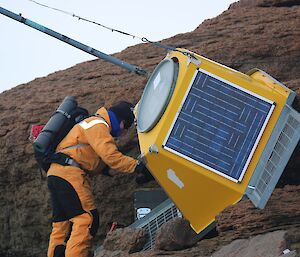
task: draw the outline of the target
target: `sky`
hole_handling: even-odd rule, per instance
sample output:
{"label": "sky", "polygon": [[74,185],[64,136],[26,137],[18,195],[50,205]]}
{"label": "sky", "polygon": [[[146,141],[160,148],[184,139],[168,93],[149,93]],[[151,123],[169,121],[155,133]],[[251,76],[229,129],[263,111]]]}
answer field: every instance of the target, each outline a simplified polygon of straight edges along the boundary
{"label": "sky", "polygon": [[[237,1],[231,0],[212,0],[208,1],[194,0],[181,1],[177,0],[153,0],[149,1],[133,0],[112,0],[108,1],[94,0],[35,0],[36,2],[56,8],[102,24],[109,27],[124,31],[139,37],[145,37],[152,41],[158,41],[178,34],[192,31],[206,19],[212,18],[227,10],[230,4]],[[45,34],[35,30],[21,23],[0,14],[0,93],[13,87],[33,80],[38,77],[42,77],[59,70],[63,70],[82,62],[97,58]],[[21,13],[24,17],[65,35],[107,54],[119,52],[129,46],[142,43],[140,39],[126,36],[105,29],[99,26],[81,21],[69,15],[43,7],[29,0],[0,0],[0,7],[4,8],[17,14]]]}

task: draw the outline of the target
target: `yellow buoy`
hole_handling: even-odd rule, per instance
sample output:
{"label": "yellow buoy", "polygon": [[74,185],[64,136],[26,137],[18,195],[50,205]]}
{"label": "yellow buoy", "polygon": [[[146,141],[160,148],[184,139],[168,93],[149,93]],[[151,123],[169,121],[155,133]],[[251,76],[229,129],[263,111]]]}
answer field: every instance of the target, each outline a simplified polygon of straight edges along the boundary
{"label": "yellow buoy", "polygon": [[[137,127],[141,151],[144,161],[151,172],[194,229],[198,233],[214,222],[215,218],[225,207],[237,203],[246,193],[257,207],[263,208],[270,196],[289,158],[299,139],[300,123],[299,114],[290,107],[296,94],[264,72],[256,69],[246,74],[241,73],[184,49],[179,49],[169,53],[153,72],[146,86],[137,111]],[[287,127],[291,130],[287,136],[290,141],[286,143],[282,138],[282,134]],[[278,161],[275,155],[280,155]],[[274,164],[280,161],[280,165]]]}

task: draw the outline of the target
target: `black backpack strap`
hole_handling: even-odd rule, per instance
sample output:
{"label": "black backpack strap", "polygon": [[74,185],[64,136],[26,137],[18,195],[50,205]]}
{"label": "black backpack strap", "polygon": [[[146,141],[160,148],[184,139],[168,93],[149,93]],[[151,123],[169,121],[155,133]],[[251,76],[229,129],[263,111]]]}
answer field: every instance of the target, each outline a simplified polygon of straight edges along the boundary
{"label": "black backpack strap", "polygon": [[72,146],[66,147],[55,153],[51,155],[50,159],[49,157],[49,162],[52,162],[57,163],[63,166],[71,166],[79,168],[83,170],[85,169],[81,168],[80,164],[78,163],[68,155],[62,152],[65,150],[80,147],[89,146],[89,144],[77,144]]}
{"label": "black backpack strap", "polygon": [[48,158],[48,161],[51,163],[55,163],[59,164],[63,166],[71,166],[76,167],[82,169],[80,165],[73,159],[68,155],[61,152],[60,152],[50,155],[52,156]]}

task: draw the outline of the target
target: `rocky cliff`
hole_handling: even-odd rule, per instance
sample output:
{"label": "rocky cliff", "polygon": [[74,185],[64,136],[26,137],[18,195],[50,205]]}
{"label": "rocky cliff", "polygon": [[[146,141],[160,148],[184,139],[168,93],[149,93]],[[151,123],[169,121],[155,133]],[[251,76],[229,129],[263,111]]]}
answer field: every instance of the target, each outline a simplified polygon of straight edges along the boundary
{"label": "rocky cliff", "polygon": [[[59,71],[26,84],[21,85],[0,94],[0,233],[0,256],[23,256],[38,257],[45,256],[50,228],[51,214],[49,199],[45,181],[41,176],[33,157],[32,146],[28,139],[31,125],[45,123],[53,111],[67,94],[77,97],[80,105],[88,109],[92,113],[101,105],[107,106],[120,99],[128,100],[136,103],[141,96],[146,80],[142,77],[134,75],[101,60],[95,60],[82,63],[63,71]],[[166,44],[189,49],[216,61],[243,72],[255,67],[264,70],[298,93],[298,102],[300,95],[300,0],[242,0],[231,5],[229,9],[217,17],[204,22],[192,32],[177,35],[162,42]],[[249,236],[279,229],[294,229],[299,232],[300,228],[299,206],[300,202],[299,188],[300,180],[300,151],[299,144],[294,155],[287,166],[278,186],[282,187],[276,195],[276,215],[268,215],[269,205],[262,211],[256,211],[245,203],[240,204],[226,210],[219,217],[219,237],[222,242],[229,243],[233,239]],[[95,241],[100,242],[107,232],[107,224],[114,220],[128,226],[133,220],[133,193],[136,187],[133,176],[118,175],[112,179],[98,175],[93,177],[94,189],[97,204],[100,211],[101,228]],[[165,57],[165,51],[150,44],[139,44],[114,55],[126,61],[151,70]],[[218,249],[218,238],[205,244],[202,242],[187,255],[178,253],[178,256],[201,256],[208,255]],[[136,133],[133,129],[128,136],[118,143],[131,155],[136,156],[138,152]],[[296,248],[300,241],[299,236],[293,241]],[[157,187],[156,182],[150,182],[147,187]],[[290,210],[297,210],[296,214],[290,216]],[[256,214],[250,219],[246,219],[252,212]],[[151,256],[163,255],[152,251]],[[289,198],[289,205],[284,204]]]}

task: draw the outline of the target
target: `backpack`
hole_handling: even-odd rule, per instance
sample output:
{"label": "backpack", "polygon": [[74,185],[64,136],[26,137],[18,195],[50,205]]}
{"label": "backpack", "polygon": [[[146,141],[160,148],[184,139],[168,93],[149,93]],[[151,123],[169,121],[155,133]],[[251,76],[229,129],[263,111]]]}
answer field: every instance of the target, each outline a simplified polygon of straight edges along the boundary
{"label": "backpack", "polygon": [[90,116],[87,110],[83,108],[78,106],[77,102],[73,96],[67,96],[53,114],[35,140],[33,144],[35,158],[38,164],[41,169],[47,172],[50,167],[51,163],[58,163],[65,166],[69,165],[67,160],[71,159],[68,155],[61,153],[57,153],[55,152],[58,145],[62,140],[69,132],[73,127],[76,124],[80,122]]}

